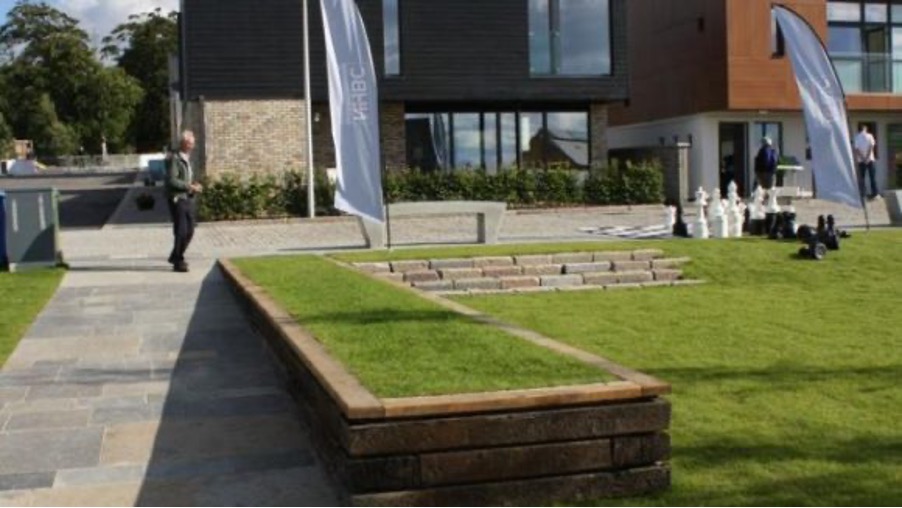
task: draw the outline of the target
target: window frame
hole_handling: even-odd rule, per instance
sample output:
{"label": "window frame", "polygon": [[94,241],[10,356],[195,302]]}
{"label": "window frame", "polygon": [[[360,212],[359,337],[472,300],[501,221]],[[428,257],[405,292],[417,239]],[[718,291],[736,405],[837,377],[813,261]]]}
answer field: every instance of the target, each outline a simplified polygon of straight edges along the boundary
{"label": "window frame", "polygon": [[[388,79],[396,78],[402,76],[404,71],[404,63],[402,47],[402,0],[382,0],[381,5],[382,9],[383,55],[383,76]],[[389,60],[388,55],[388,36],[386,13],[386,4],[394,1],[396,9],[396,16],[395,20],[397,41],[396,39],[398,65],[397,66],[397,72],[390,72],[388,65]]]}
{"label": "window frame", "polygon": [[[537,106],[505,108],[501,107],[446,107],[410,107],[405,113],[405,123],[410,115],[448,115],[448,133],[449,167],[445,170],[457,170],[461,169],[456,160],[455,131],[455,114],[479,114],[480,150],[480,163],[477,169],[492,171],[485,162],[485,130],[487,118],[493,115],[495,127],[495,163],[496,171],[502,171],[511,168],[504,165],[504,139],[502,130],[504,114],[513,114],[514,118],[516,165],[517,169],[530,169],[549,170],[547,152],[548,134],[547,129],[549,113],[579,113],[585,115],[586,123],[587,163],[585,167],[573,166],[573,170],[585,170],[590,169],[593,157],[591,112],[589,106],[564,106],[550,104],[546,107]],[[522,113],[537,113],[541,115],[542,121],[540,129],[543,134],[543,150],[541,166],[525,168],[523,164],[523,141],[521,137],[521,117]]]}
{"label": "window frame", "polygon": [[[828,38],[831,27],[856,29],[860,40],[861,54],[853,57],[838,55],[831,52],[830,57],[836,67],[836,62],[857,62],[861,69],[859,78],[862,90],[849,93],[879,93],[902,94],[902,83],[896,83],[895,72],[896,65],[902,66],[902,52],[898,55],[893,53],[894,42],[893,37],[893,30],[897,28],[902,29],[902,0],[838,0],[838,3],[857,3],[859,10],[858,21],[832,21],[827,17]],[[877,28],[881,28],[886,31],[886,52],[873,58],[868,48],[867,33],[868,29],[873,30]],[[871,65],[879,65],[881,60],[885,61],[884,68],[884,79],[885,89],[878,89],[873,85],[869,69]],[[880,5],[886,7],[886,22],[867,21],[866,13],[868,5]],[[832,1],[827,1],[828,15],[829,7]],[[894,12],[898,14],[900,19],[896,19]],[[826,42],[829,48],[829,38]]]}
{"label": "window frame", "polygon": [[[549,41],[548,48],[549,72],[533,72],[532,67],[533,56],[532,45],[528,43],[529,57],[529,73],[531,78],[536,79],[550,78],[555,79],[594,79],[613,76],[615,68],[614,33],[614,0],[605,0],[607,4],[608,27],[607,34],[607,49],[609,65],[607,72],[587,74],[565,74],[560,71],[561,53],[560,21],[561,15],[560,7],[562,0],[545,0],[548,6],[548,16],[547,37]],[[532,13],[527,0],[527,15],[530,20],[527,25],[532,27],[531,18]]]}

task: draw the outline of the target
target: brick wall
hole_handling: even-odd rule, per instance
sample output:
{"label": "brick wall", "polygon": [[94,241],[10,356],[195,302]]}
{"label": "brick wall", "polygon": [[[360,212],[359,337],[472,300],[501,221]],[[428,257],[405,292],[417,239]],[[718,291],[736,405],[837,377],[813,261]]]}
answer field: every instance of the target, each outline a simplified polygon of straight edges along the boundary
{"label": "brick wall", "polygon": [[391,169],[398,169],[407,167],[406,154],[406,139],[405,122],[404,118],[405,112],[403,103],[381,103],[381,132],[383,151],[383,157],[386,168]]}
{"label": "brick wall", "polygon": [[608,128],[608,109],[607,105],[600,103],[594,103],[590,105],[590,117],[591,153],[592,159],[589,164],[594,165],[604,164],[608,159],[607,130]]}
{"label": "brick wall", "polygon": [[206,174],[210,176],[228,172],[249,173],[267,173],[291,170],[303,170],[306,166],[306,146],[304,142],[305,120],[304,102],[299,100],[241,100],[237,101],[208,101],[203,103],[205,145],[204,150]]}
{"label": "brick wall", "polygon": [[[247,173],[281,172],[287,170],[304,170],[306,166],[305,121],[304,102],[299,100],[259,100],[255,101],[213,101],[189,103],[189,109],[203,114],[186,115],[185,127],[194,130],[198,137],[197,168],[206,168],[209,176],[230,172]],[[381,107],[381,130],[385,163],[390,168],[406,167],[406,147],[403,103],[383,103]],[[336,164],[329,107],[327,103],[315,103],[313,128],[314,164],[316,168],[334,168]]]}

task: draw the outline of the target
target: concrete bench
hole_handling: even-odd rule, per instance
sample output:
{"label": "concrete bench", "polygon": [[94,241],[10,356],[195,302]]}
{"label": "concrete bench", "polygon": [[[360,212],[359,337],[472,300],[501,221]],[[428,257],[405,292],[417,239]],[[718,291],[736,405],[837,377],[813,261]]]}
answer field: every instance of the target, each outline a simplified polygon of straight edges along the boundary
{"label": "concrete bench", "polygon": [[[435,215],[446,215],[475,214],[477,218],[477,227],[478,243],[491,244],[497,244],[499,235],[507,205],[503,202],[473,201],[437,201],[435,202],[415,202],[390,204],[388,211],[391,219],[406,217],[415,217]],[[371,222],[360,218],[359,222],[368,248],[375,249],[386,249],[386,239],[387,235],[385,225]]]}
{"label": "concrete bench", "polygon": [[902,226],[902,190],[890,190],[883,193],[884,200],[890,220],[891,225],[896,226]]}

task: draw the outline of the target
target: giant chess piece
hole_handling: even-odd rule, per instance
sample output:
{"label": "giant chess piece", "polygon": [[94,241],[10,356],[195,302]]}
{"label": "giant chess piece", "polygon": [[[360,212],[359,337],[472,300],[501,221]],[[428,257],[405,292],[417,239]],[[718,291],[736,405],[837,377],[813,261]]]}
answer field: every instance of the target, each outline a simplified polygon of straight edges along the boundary
{"label": "giant chess piece", "polygon": [[713,238],[728,238],[728,226],[726,214],[721,197],[720,188],[715,188],[712,193],[711,200],[711,204],[709,208],[709,220],[712,231]]}
{"label": "giant chess piece", "polygon": [[708,195],[701,186],[696,193],[696,197],[698,208],[698,214],[693,233],[693,237],[697,239],[706,239],[710,238],[710,233],[706,213],[706,206],[708,199]]}
{"label": "giant chess piece", "polygon": [[673,236],[679,238],[689,238],[688,225],[684,222],[683,215],[683,211],[682,206],[678,204],[676,208],[676,219],[672,229]]}
{"label": "giant chess piece", "polygon": [[781,211],[777,199],[777,192],[775,188],[771,188],[767,193],[768,197],[768,203],[765,212],[765,229],[766,233],[770,238],[775,239],[781,238],[780,223],[780,215]]}
{"label": "giant chess piece", "polygon": [[753,193],[749,204],[750,224],[749,226],[750,234],[757,236],[761,236],[765,234],[765,224],[766,214],[764,204],[764,196],[765,192],[761,186],[758,186]]}
{"label": "giant chess piece", "polygon": [[677,211],[676,207],[668,205],[664,208],[665,216],[665,231],[672,231],[676,223],[676,219]]}
{"label": "giant chess piece", "polygon": [[736,238],[742,236],[744,216],[740,206],[741,202],[738,195],[738,186],[732,180],[728,186],[727,209],[727,213],[729,220],[728,236]]}
{"label": "giant chess piece", "polygon": [[783,238],[789,238],[793,239],[797,238],[798,226],[796,222],[797,218],[797,214],[795,209],[791,204],[784,209],[783,215]]}
{"label": "giant chess piece", "polygon": [[740,201],[735,207],[732,218],[730,236],[734,238],[741,238],[744,231],[748,231],[748,219],[747,206]]}
{"label": "giant chess piece", "polygon": [[826,227],[822,241],[829,250],[840,250],[840,235],[835,226],[835,220],[833,216],[829,215],[826,221]]}

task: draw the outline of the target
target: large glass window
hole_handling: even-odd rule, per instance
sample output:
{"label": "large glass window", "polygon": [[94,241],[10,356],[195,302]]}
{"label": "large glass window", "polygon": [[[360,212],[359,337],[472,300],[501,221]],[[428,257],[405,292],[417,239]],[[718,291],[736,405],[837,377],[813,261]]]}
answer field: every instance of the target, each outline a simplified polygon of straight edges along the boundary
{"label": "large glass window", "polygon": [[384,44],[385,75],[389,76],[395,76],[400,74],[400,39],[399,16],[399,0],[383,0],[383,22]]}
{"label": "large glass window", "polygon": [[408,166],[428,171],[450,169],[451,165],[451,155],[450,151],[451,141],[448,135],[450,119],[448,114],[432,113],[418,113],[405,115],[405,126],[407,145],[407,162]]}
{"label": "large glass window", "polygon": [[519,114],[520,134],[520,163],[522,167],[529,168],[536,168],[544,166],[545,132],[543,126],[543,117],[542,113],[534,112],[524,112]]}
{"label": "large glass window", "polygon": [[466,169],[478,168],[481,167],[482,155],[481,145],[482,133],[480,126],[480,114],[476,113],[455,113],[453,116],[453,151],[454,155],[453,162],[455,168]]}
{"label": "large glass window", "polygon": [[610,12],[609,0],[528,0],[529,12],[530,64],[531,75],[584,76],[607,75],[611,73]]}
{"label": "large glass window", "polygon": [[590,161],[588,115],[587,111],[552,112],[534,111],[446,112],[407,113],[405,117],[406,125],[407,162],[409,166],[429,171],[435,170],[483,168],[492,174],[501,168],[526,168],[537,169],[553,167],[587,168]]}
{"label": "large glass window", "polygon": [[897,83],[902,69],[902,57],[897,48],[898,40],[897,27],[902,27],[902,5],[893,1],[871,1],[862,2],[842,1],[829,1],[827,5],[828,25],[828,49],[846,92],[902,92],[902,83]]}
{"label": "large glass window", "polygon": [[553,164],[574,167],[585,167],[589,165],[589,135],[585,114],[574,112],[547,113],[547,161],[549,165]]}
{"label": "large glass window", "polygon": [[500,163],[502,168],[512,168],[517,167],[518,163],[517,134],[517,119],[515,113],[500,113],[500,138],[501,142],[500,157]]}
{"label": "large glass window", "polygon": [[484,168],[491,174],[497,172],[499,165],[498,141],[499,137],[498,124],[498,113],[485,113],[483,116],[483,130],[482,137],[483,155],[482,159]]}

